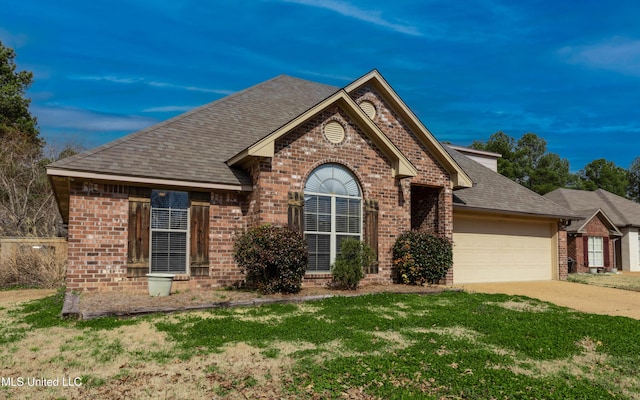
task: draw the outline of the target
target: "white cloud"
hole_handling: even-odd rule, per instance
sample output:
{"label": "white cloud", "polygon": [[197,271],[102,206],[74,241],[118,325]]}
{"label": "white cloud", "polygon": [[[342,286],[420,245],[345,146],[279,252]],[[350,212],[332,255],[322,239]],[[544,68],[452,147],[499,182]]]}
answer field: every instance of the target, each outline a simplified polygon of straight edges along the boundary
{"label": "white cloud", "polygon": [[569,63],[585,65],[593,68],[597,68],[609,70],[631,75],[640,76],[640,40],[632,40],[621,38],[615,38],[608,41],[592,45],[571,47],[571,46],[564,47],[558,50],[558,54]]}
{"label": "white cloud", "polygon": [[144,82],[150,86],[164,88],[176,89],[180,89],[190,91],[191,91],[220,94],[223,95],[227,95],[235,92],[233,91],[218,89],[212,89],[193,86],[189,86],[179,85],[169,83],[154,81]]}
{"label": "white cloud", "polygon": [[344,16],[352,18],[397,32],[413,36],[423,36],[422,32],[416,26],[410,25],[412,24],[392,22],[382,17],[382,12],[371,10],[364,10],[346,2],[334,0],[283,0],[283,1],[312,7],[321,8],[332,11]]}
{"label": "white cloud", "polygon": [[42,128],[65,129],[87,131],[119,131],[130,132],[139,130],[154,124],[159,121],[152,118],[126,115],[108,114],[90,110],[72,107],[50,106],[34,106],[31,111],[38,119],[38,123]]}
{"label": "white cloud", "polygon": [[185,85],[179,85],[171,83],[156,81],[148,81],[144,78],[124,77],[120,77],[112,75],[96,76],[83,76],[73,75],[68,78],[72,80],[91,81],[101,81],[120,84],[141,84],[153,87],[183,90],[199,92],[212,93],[223,95],[234,93],[234,91],[219,89],[214,89]]}
{"label": "white cloud", "polygon": [[195,108],[197,106],[177,106],[173,105],[175,106],[165,106],[153,107],[142,110],[144,112],[173,112],[177,111],[182,112],[191,110]]}

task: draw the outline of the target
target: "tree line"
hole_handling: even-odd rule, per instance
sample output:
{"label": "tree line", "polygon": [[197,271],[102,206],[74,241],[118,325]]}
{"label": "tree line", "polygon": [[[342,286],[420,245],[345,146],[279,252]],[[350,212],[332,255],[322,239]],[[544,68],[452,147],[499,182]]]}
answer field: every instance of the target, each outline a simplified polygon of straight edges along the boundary
{"label": "tree line", "polygon": [[29,111],[30,99],[24,95],[33,82],[33,73],[26,71],[18,71],[15,62],[15,51],[0,42],[0,236],[54,236],[61,231],[61,220],[46,172],[46,165],[56,160],[76,153],[72,146],[66,146],[58,152],[40,136],[37,120]]}
{"label": "tree line", "polygon": [[475,149],[498,153],[502,155],[498,160],[498,172],[516,182],[541,195],[559,188],[566,188],[592,191],[600,188],[640,203],[640,156],[635,158],[629,169],[625,169],[606,159],[599,159],[593,160],[576,173],[571,173],[569,162],[566,158],[561,158],[558,154],[547,151],[547,141],[533,133],[527,133],[517,140],[503,132],[499,131],[490,136],[486,142],[476,141],[470,146]]}
{"label": "tree line", "polygon": [[[30,99],[26,97],[26,92],[33,82],[33,74],[28,71],[18,71],[15,62],[16,51],[0,43],[0,236],[51,236],[61,232],[61,220],[46,172],[46,164],[74,154],[79,150],[78,146],[67,145],[57,150],[41,137],[36,118],[29,111]],[[502,155],[498,160],[498,169],[501,174],[540,194],[544,194],[558,188],[568,188],[590,190],[601,188],[640,203],[640,157],[636,157],[628,171],[604,159],[594,160],[577,173],[570,173],[568,159],[547,151],[547,141],[533,133],[526,133],[518,140],[502,132],[496,132],[485,142],[477,141],[472,144],[472,148],[498,153]]]}

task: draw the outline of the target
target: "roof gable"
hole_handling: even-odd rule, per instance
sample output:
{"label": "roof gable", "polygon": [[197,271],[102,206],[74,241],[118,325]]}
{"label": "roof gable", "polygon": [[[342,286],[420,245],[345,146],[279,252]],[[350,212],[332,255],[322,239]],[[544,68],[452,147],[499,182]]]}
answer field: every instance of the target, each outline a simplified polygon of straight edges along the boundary
{"label": "roof gable", "polygon": [[590,211],[587,217],[582,219],[572,221],[572,222],[567,228],[567,232],[586,233],[586,228],[589,223],[596,218],[600,220],[603,225],[611,232],[611,235],[618,236],[622,236],[622,233],[620,231],[602,209],[598,209],[594,211]]}
{"label": "roof gable", "polygon": [[340,90],[265,137],[261,139],[227,161],[229,166],[241,165],[252,157],[267,157],[271,158],[274,156],[276,140],[287,134],[318,113],[329,107],[336,105],[342,109],[362,128],[365,133],[392,162],[392,176],[401,178],[417,175],[418,171],[410,162],[371,120],[345,91]]}

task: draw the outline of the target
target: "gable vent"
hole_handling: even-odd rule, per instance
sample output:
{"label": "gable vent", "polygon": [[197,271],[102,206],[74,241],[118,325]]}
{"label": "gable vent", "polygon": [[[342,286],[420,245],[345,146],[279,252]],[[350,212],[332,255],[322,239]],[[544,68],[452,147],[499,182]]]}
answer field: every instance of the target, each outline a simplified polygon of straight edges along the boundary
{"label": "gable vent", "polygon": [[368,115],[370,119],[374,119],[376,115],[376,109],[373,103],[367,100],[363,101],[359,104],[362,110]]}
{"label": "gable vent", "polygon": [[325,125],[324,130],[324,135],[329,142],[336,144],[340,143],[344,140],[345,136],[345,130],[343,126],[339,122],[335,121],[331,121]]}

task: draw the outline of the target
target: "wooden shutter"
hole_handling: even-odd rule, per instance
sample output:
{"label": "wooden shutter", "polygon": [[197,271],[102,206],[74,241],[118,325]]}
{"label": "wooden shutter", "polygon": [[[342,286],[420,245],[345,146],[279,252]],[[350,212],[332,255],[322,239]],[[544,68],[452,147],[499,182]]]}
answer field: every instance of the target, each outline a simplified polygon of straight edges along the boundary
{"label": "wooden shutter", "polygon": [[604,267],[608,268],[610,265],[610,251],[609,246],[610,240],[608,237],[604,237],[603,240],[603,249]]}
{"label": "wooden shutter", "polygon": [[584,235],[583,238],[583,263],[585,267],[589,267],[589,243],[588,238],[590,238],[586,235]]}
{"label": "wooden shutter", "polygon": [[[129,202],[128,231],[128,250],[127,277],[145,276],[149,271],[150,227],[150,216],[151,212],[150,197],[150,191],[138,190],[131,188]],[[132,197],[132,192],[137,197]]]}
{"label": "wooden shutter", "polygon": [[300,233],[301,235],[304,234],[304,194],[301,192],[288,192],[288,227]]}
{"label": "wooden shutter", "polygon": [[190,211],[191,215],[190,230],[190,272],[192,276],[209,276],[209,226],[210,193],[191,192],[191,204]]}
{"label": "wooden shutter", "polygon": [[[379,206],[377,200],[367,199],[363,201],[364,224],[363,222],[364,230],[364,242],[373,250],[376,255],[376,259],[378,258],[378,220]],[[365,270],[365,273],[378,273],[378,262],[376,261],[376,263]]]}

